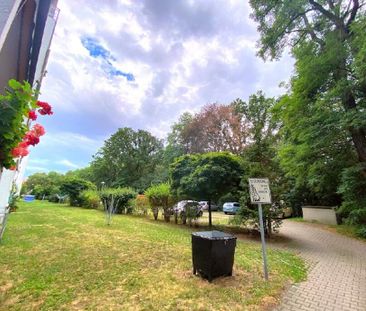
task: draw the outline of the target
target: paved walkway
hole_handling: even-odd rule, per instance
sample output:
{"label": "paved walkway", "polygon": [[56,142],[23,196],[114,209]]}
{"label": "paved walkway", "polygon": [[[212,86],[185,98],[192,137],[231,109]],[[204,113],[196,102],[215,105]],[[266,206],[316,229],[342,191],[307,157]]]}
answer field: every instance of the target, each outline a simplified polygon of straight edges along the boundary
{"label": "paved walkway", "polygon": [[354,311],[366,311],[366,243],[334,233],[315,225],[293,222],[286,219],[281,229],[280,233],[287,241],[283,246],[300,254],[308,263],[310,267],[307,280],[301,283],[293,285],[283,295],[281,305],[276,308],[277,311],[341,311],[345,310]]}

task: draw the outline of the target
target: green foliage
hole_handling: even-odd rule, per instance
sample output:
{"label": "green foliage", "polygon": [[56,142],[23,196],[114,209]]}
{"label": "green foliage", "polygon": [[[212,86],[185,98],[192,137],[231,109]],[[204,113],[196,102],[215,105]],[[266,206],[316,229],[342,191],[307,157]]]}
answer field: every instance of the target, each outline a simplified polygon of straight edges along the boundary
{"label": "green foliage", "polygon": [[94,209],[98,209],[101,203],[101,199],[98,192],[95,190],[87,189],[89,190],[84,190],[80,193],[81,205],[83,207]]}
{"label": "green foliage", "polygon": [[[250,0],[253,11],[252,17],[258,22],[261,36],[259,54],[264,58],[278,58],[284,49],[289,46],[296,60],[295,73],[292,79],[288,96],[284,96],[276,108],[277,118],[283,122],[281,133],[283,140],[279,152],[280,163],[294,187],[291,195],[294,200],[312,204],[333,205],[343,204],[339,213],[344,217],[349,217],[352,222],[359,221],[359,210],[365,209],[365,194],[359,191],[360,187],[364,187],[366,176],[366,68],[365,64],[366,38],[365,30],[366,20],[362,6],[358,1],[340,1],[336,4],[332,1],[280,1]],[[357,216],[351,217],[352,210]]]}
{"label": "green foliage", "polygon": [[89,166],[87,166],[87,167],[74,170],[73,170],[66,172],[65,177],[68,178],[75,178],[87,180],[93,182],[94,182],[94,177],[92,168]]}
{"label": "green foliage", "polygon": [[72,178],[71,179],[67,179],[63,182],[62,183],[60,188],[61,192],[67,194],[69,198],[70,204],[72,206],[82,206],[83,201],[81,197],[81,193],[85,190],[92,189],[96,189],[95,185],[88,181],[82,179]]}
{"label": "green foliage", "polygon": [[94,181],[99,185],[104,181],[107,186],[116,187],[124,187],[128,186],[141,191],[146,189],[156,177],[155,173],[160,160],[163,147],[162,141],[150,134],[149,132],[141,130],[135,131],[130,128],[121,128],[106,141],[104,145],[94,157],[91,167]]}
{"label": "green foliage", "polygon": [[163,183],[151,186],[144,192],[153,210],[155,220],[157,219],[158,209],[161,208],[163,212],[164,218],[168,223],[170,221],[170,217],[172,213],[171,207],[174,202],[174,199],[171,193],[170,184],[168,183]]}
{"label": "green foliage", "polygon": [[356,232],[357,236],[361,237],[362,238],[366,239],[366,226],[360,226],[357,230]]}
{"label": "green foliage", "polygon": [[62,194],[60,189],[61,185],[65,180],[65,176],[56,172],[50,172],[48,173],[36,173],[28,177],[24,183],[22,187],[22,194],[32,194],[36,196],[36,199],[42,199],[44,198],[57,200],[57,196]]}
{"label": "green foliage", "polygon": [[131,188],[126,187],[124,188],[105,188],[100,191],[100,197],[102,201],[105,210],[112,207],[113,209],[113,213],[119,214],[123,213],[127,214],[132,212],[131,208],[130,201],[136,197],[137,193]]}
{"label": "green foliage", "polygon": [[140,195],[140,193],[131,203],[133,206],[133,212],[138,215],[142,215],[146,216],[148,213],[149,208],[150,210],[150,206],[148,198],[144,195]]}
{"label": "green foliage", "polygon": [[192,198],[200,200],[203,199],[217,201],[221,196],[238,188],[243,171],[240,162],[240,158],[229,153],[225,152],[213,152],[204,154],[188,155],[178,158],[171,166],[171,171],[170,169],[172,183],[171,185],[172,191],[178,198]]}
{"label": "green foliage", "polygon": [[338,190],[343,197],[343,201],[338,213],[344,220],[348,218],[347,223],[352,224],[366,224],[366,179],[364,173],[365,170],[364,165],[361,164],[345,169],[342,174],[341,183]]}
{"label": "green foliage", "polygon": [[0,111],[1,109],[0,118],[0,168],[2,167],[9,168],[16,164],[11,154],[12,149],[16,147],[22,140],[28,129],[28,125],[25,121],[28,116],[28,112],[36,107],[36,93],[28,82],[21,83],[14,80],[9,80],[9,89],[6,90],[5,95],[0,95]]}

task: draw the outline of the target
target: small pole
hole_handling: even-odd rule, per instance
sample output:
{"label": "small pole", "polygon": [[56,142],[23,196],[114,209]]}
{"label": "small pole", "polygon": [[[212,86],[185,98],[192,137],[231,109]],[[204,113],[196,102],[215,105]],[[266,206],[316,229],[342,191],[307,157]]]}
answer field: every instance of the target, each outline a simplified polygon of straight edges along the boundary
{"label": "small pole", "polygon": [[268,281],[268,272],[267,261],[266,248],[264,232],[263,217],[262,204],[259,203],[258,206],[259,218],[260,226],[260,230],[262,246],[263,265],[264,271],[264,276],[266,281]]}

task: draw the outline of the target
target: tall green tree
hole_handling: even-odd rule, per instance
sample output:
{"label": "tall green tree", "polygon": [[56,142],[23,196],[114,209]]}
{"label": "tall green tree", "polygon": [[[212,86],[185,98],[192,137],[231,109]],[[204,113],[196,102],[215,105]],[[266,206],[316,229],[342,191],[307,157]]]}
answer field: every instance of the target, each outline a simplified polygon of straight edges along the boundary
{"label": "tall green tree", "polygon": [[366,164],[366,67],[364,63],[365,57],[366,43],[365,39],[366,19],[364,15],[365,1],[351,0],[344,1],[324,0],[318,1],[310,0],[282,1],[250,0],[254,12],[252,16],[259,24],[258,29],[261,35],[259,55],[264,58],[274,59],[280,57],[284,49],[290,46],[297,61],[297,71],[292,84],[292,91],[303,98],[302,104],[313,103],[327,106],[341,115],[334,121],[339,123],[340,130],[347,132],[351,139],[359,161]]}
{"label": "tall green tree", "polygon": [[[308,194],[306,199],[311,203],[338,204],[342,201],[339,192],[346,201],[349,196],[344,191],[352,189],[343,183],[350,183],[350,172],[361,174],[353,178],[366,180],[366,68],[365,64],[366,34],[365,1],[352,0],[348,1],[321,0],[279,1],[250,0],[254,12],[252,16],[259,24],[258,29],[261,35],[259,55],[265,59],[278,59],[286,48],[290,48],[295,60],[295,74],[292,79],[288,96],[283,97],[276,110],[283,122],[282,132],[284,140],[280,153],[282,167],[295,179],[297,188],[305,190]],[[366,196],[366,191],[357,195],[361,199]]]}
{"label": "tall green tree", "polygon": [[213,152],[204,154],[186,155],[181,157],[171,165],[171,189],[174,195],[179,198],[186,198],[209,201],[209,224],[212,225],[211,210],[210,205],[211,201],[216,201],[221,197],[226,194],[237,189],[239,186],[242,174],[243,173],[239,157],[226,152]]}
{"label": "tall green tree", "polygon": [[162,157],[163,144],[161,140],[155,137],[148,132],[143,130],[134,131],[132,128],[121,128],[106,141],[104,145],[94,157],[91,165],[96,183],[99,185],[103,182],[109,186],[132,187],[141,191],[147,188],[155,178],[155,171]]}

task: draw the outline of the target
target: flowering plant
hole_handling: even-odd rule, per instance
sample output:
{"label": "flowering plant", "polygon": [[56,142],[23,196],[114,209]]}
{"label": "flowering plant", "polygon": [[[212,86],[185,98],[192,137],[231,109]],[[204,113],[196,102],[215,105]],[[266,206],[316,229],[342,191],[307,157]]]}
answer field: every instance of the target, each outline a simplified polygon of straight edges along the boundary
{"label": "flowering plant", "polygon": [[51,106],[48,103],[37,101],[38,92],[33,90],[28,82],[21,83],[15,80],[10,80],[9,83],[10,88],[6,90],[5,95],[0,95],[0,172],[3,167],[10,169],[16,169],[16,159],[28,155],[29,153],[28,147],[38,144],[41,136],[45,134],[45,130],[40,124],[36,124],[31,128],[31,122],[37,120],[37,112],[42,115],[53,115]]}

